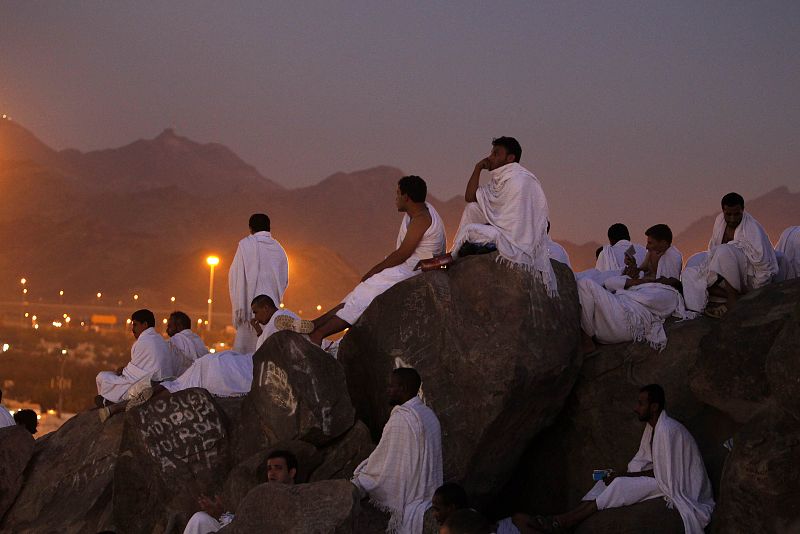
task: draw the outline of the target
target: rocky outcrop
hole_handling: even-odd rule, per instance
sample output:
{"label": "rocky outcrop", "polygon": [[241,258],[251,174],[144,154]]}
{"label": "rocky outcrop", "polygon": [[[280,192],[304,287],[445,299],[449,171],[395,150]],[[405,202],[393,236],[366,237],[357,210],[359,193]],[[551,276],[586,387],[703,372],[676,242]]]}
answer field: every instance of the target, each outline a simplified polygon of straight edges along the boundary
{"label": "rocky outcrop", "polygon": [[57,432],[49,434],[37,440],[32,457],[24,474],[24,482],[15,502],[4,518],[0,528],[3,532],[26,533],[64,533],[97,532],[112,526],[112,484],[123,428],[123,417],[112,418],[104,425],[100,423],[96,410],[79,414],[65,423]]}
{"label": "rocky outcrop", "polygon": [[495,253],[462,258],[446,271],[427,272],[394,286],[376,299],[342,341],[338,356],[346,372],[349,391],[359,418],[365,422],[377,440],[390,412],[385,393],[391,370],[400,366],[414,366],[422,375],[425,401],[436,413],[442,425],[445,479],[461,480],[475,498],[491,495],[505,483],[525,444],[559,413],[581,366],[576,346],[579,339],[579,311],[576,287],[572,273],[564,266],[554,261],[559,287],[559,298],[549,298],[541,282],[527,272],[498,263]]}
{"label": "rocky outcrop", "polygon": [[287,534],[356,534],[353,529],[354,519],[358,512],[359,504],[354,494],[354,486],[346,480],[329,480],[310,484],[290,485],[271,483],[262,484],[251,490],[242,502],[232,523],[219,532],[227,534],[249,534],[255,532],[271,532]]}
{"label": "rocky outcrop", "polygon": [[343,436],[324,449],[324,459],[321,465],[313,471],[310,481],[314,482],[323,480],[343,478],[347,479],[351,478],[356,467],[371,454],[375,447],[371,439],[369,431],[361,421],[357,421],[355,425]]}
{"label": "rocky outcrop", "polygon": [[680,515],[676,509],[669,509],[664,499],[656,498],[627,507],[603,510],[595,514],[583,522],[574,530],[574,534],[592,534],[601,533],[628,534],[671,534],[684,532],[684,526]]}
{"label": "rocky outcrop", "polygon": [[15,425],[7,427],[0,428],[0,520],[17,497],[23,481],[23,473],[33,453],[34,447],[34,439],[28,430],[22,426]]}

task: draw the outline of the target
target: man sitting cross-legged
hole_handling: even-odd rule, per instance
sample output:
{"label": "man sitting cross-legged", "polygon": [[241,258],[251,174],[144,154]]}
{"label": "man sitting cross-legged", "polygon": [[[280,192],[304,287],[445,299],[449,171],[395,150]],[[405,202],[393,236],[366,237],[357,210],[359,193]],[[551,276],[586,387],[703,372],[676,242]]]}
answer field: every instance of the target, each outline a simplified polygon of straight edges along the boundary
{"label": "man sitting cross-legged", "polygon": [[540,532],[559,532],[577,525],[599,510],[632,505],[652,498],[662,498],[668,502],[665,506],[675,507],[680,512],[686,534],[702,534],[710,521],[715,506],[712,490],[700,452],[694,438],[682,424],[668,416],[665,410],[665,397],[663,389],[656,383],[641,388],[635,410],[640,421],[646,424],[639,449],[623,474],[613,472],[597,483],[583,499],[583,503],[570,512],[552,517],[537,516],[529,521],[529,526]]}
{"label": "man sitting cross-legged", "polygon": [[207,348],[199,335],[191,330],[192,325],[191,320],[187,314],[181,311],[174,311],[169,315],[166,328],[166,332],[170,337],[168,344],[172,350],[175,356],[177,365],[176,374],[180,374],[190,367],[193,362],[199,358],[209,353]]}
{"label": "man sitting cross-legged", "polygon": [[706,256],[700,264],[685,270],[682,279],[687,306],[691,309],[715,318],[722,317],[736,302],[740,295],[763,286],[772,281],[779,271],[775,252],[767,234],[754,217],[744,211],[744,200],[738,193],[730,193],[721,198],[722,212],[717,216]]}
{"label": "man sitting cross-legged", "polygon": [[131,317],[131,330],[136,340],[131,348],[131,361],[124,367],[114,372],[105,371],[98,374],[96,380],[98,395],[95,400],[98,405],[102,406],[110,402],[115,403],[128,398],[129,389],[138,382],[143,381],[158,380],[169,377],[174,377],[177,363],[176,358],[162,337],[155,330],[155,316],[150,310],[142,309],[133,313]]}
{"label": "man sitting cross-legged", "polygon": [[[225,505],[220,495],[215,495],[213,500],[203,495],[198,500],[201,511],[196,512],[190,519],[183,534],[206,534],[217,531],[231,522],[234,518],[234,514],[225,510]],[[275,450],[268,455],[266,465],[266,478],[268,483],[287,484],[294,484],[298,465],[297,459],[291,452],[282,450]]]}
{"label": "man sitting cross-legged", "polygon": [[[219,353],[209,354],[197,359],[187,370],[175,379],[164,381],[154,387],[149,383],[138,385],[131,403],[121,402],[101,409],[100,414],[101,422],[119,412],[147,401],[152,396],[160,396],[195,387],[203,388],[213,395],[221,397],[243,396],[250,391],[253,377],[253,354],[243,354],[233,351],[225,351]],[[254,316],[252,326],[259,335],[256,346],[256,350],[273,334],[278,331],[274,322],[280,316],[297,317],[292,311],[277,308],[270,297],[262,294],[253,299],[251,309]]]}
{"label": "man sitting cross-legged", "polygon": [[582,350],[585,354],[595,350],[595,340],[601,343],[615,343],[646,340],[655,348],[663,350],[667,340],[663,325],[665,319],[674,314],[687,319],[694,315],[686,312],[681,294],[678,290],[682,255],[671,245],[672,233],[667,225],[658,224],[646,231],[648,252],[641,266],[637,266],[631,258],[623,275],[607,278],[602,285],[591,278],[579,278],[577,282],[581,311],[581,323],[583,334]]}
{"label": "man sitting cross-legged", "polygon": [[443,254],[445,247],[445,231],[443,222],[433,206],[426,202],[427,188],[425,181],[416,175],[402,177],[398,182],[396,194],[396,206],[398,211],[405,213],[400,228],[396,243],[396,250],[369,270],[362,278],[361,283],[338,305],[313,321],[279,318],[277,324],[279,329],[289,329],[297,332],[310,334],[310,340],[320,346],[324,338],[344,330],[354,324],[374,299],[396,284],[419,273],[414,269],[421,260]]}
{"label": "man sitting cross-legged", "polygon": [[413,368],[398,368],[393,371],[387,392],[390,404],[394,406],[377,446],[370,456],[355,469],[352,481],[362,498],[367,495],[372,503],[379,509],[391,514],[388,531],[400,534],[417,534],[422,531],[424,514],[430,505],[434,492],[442,483],[443,473],[442,466],[441,431],[438,419],[431,409],[426,406],[418,396],[421,380],[419,374]]}

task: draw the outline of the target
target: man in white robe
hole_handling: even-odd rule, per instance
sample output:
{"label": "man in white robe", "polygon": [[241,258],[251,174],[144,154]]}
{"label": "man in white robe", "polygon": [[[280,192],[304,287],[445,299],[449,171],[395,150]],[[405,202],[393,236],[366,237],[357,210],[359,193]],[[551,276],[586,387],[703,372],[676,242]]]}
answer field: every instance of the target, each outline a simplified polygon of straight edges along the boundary
{"label": "man in white robe", "polygon": [[13,426],[17,423],[7,408],[1,404],[2,400],[2,390],[0,390],[0,428],[11,426]]}
{"label": "man in white robe", "polygon": [[254,353],[258,335],[251,326],[252,315],[250,305],[257,295],[268,295],[277,306],[281,303],[288,284],[288,258],[281,244],[271,236],[269,217],[265,214],[255,214],[250,217],[249,223],[250,235],[240,241],[229,271],[229,289],[233,315],[232,319],[236,334],[233,350],[240,353]]}
{"label": "man in white robe", "polygon": [[422,401],[418,396],[421,380],[416,370],[409,368],[398,368],[393,371],[387,392],[390,402],[394,407],[384,428],[380,442],[370,456],[355,469],[352,481],[362,498],[368,495],[372,504],[378,509],[391,514],[387,532],[401,534],[419,534],[422,530],[425,511],[430,507],[435,490],[442,485],[443,475],[440,425],[437,417]]}
{"label": "man in white robe", "polygon": [[647,251],[645,247],[639,244],[632,243],[627,226],[621,223],[615,223],[609,227],[607,233],[609,244],[603,247],[597,258],[595,267],[599,272],[612,271],[620,271],[625,268],[625,254],[631,246],[634,250],[634,257],[637,265],[641,265],[644,261]]}
{"label": "man in white robe", "polygon": [[324,338],[344,330],[355,323],[375,298],[396,284],[414,276],[421,271],[415,269],[421,261],[443,254],[445,250],[445,229],[442,219],[432,205],[426,202],[427,188],[425,181],[418,176],[410,175],[399,179],[396,192],[396,206],[398,211],[405,214],[401,223],[396,243],[396,250],[369,270],[352,292],[348,294],[340,304],[312,321],[280,318],[277,323],[279,329],[287,329],[309,335],[310,340],[320,346]]}
{"label": "man in white robe", "polygon": [[160,334],[155,331],[155,315],[149,310],[143,309],[133,313],[131,317],[132,332],[136,340],[131,348],[131,360],[127,365],[116,372],[103,371],[98,374],[96,380],[98,395],[95,400],[102,406],[109,402],[115,403],[128,398],[128,390],[136,383],[142,380],[160,380],[175,376],[176,366],[176,360],[171,350]]}
{"label": "man in white robe", "polygon": [[779,273],[778,265],[774,250],[767,234],[754,217],[744,211],[744,199],[736,193],[729,193],[722,198],[722,212],[717,216],[706,256],[700,265],[685,269],[682,279],[687,308],[717,318],[721,317],[734,306],[740,295],[768,284]]}
{"label": "man in white robe", "polygon": [[[454,258],[458,257],[465,244],[484,246],[491,245],[497,249],[500,260],[529,271],[543,282],[550,296],[557,296],[557,282],[550,260],[547,226],[549,213],[548,203],[538,179],[528,170],[520,165],[521,147],[515,138],[501,137],[493,140],[491,154],[476,164],[465,191],[465,199],[468,203],[462,215],[451,254]],[[479,185],[480,174],[484,170],[490,171],[491,179],[487,184]]]}
{"label": "man in white robe", "polygon": [[186,313],[179,311],[175,311],[170,314],[167,322],[166,331],[169,337],[168,343],[175,357],[176,365],[176,375],[182,374],[185,370],[189,368],[196,359],[209,353],[207,348],[199,335],[191,330],[192,323],[190,318]]}
{"label": "man in white robe", "polygon": [[595,350],[595,341],[606,344],[630,341],[647,341],[653,347],[661,351],[666,345],[667,339],[663,325],[666,319],[673,314],[688,319],[691,315],[686,312],[681,294],[678,290],[682,261],[681,253],[671,245],[672,233],[667,225],[659,224],[648,229],[646,233],[648,253],[640,266],[636,266],[630,258],[623,275],[608,278],[601,284],[590,278],[577,279],[579,298],[581,305],[582,349],[585,354]]}
{"label": "man in white robe", "polygon": [[800,278],[800,226],[793,226],[787,228],[783,231],[775,248],[776,257],[779,265],[779,273],[774,281],[783,281],[796,278]]}
{"label": "man in white robe", "polygon": [[715,506],[712,489],[698,446],[689,432],[682,424],[668,416],[664,409],[665,398],[663,389],[656,383],[641,388],[635,410],[640,421],[646,423],[638,451],[624,473],[613,472],[597,483],[584,498],[584,502],[574,510],[554,517],[538,516],[530,521],[530,526],[542,532],[560,531],[574,527],[599,510],[627,506],[651,499],[660,498],[667,502],[665,506],[677,509],[681,516],[686,534],[702,534],[709,523]]}
{"label": "man in white robe", "polygon": [[551,259],[567,265],[571,270],[572,268],[568,253],[564,247],[550,238],[550,222],[548,221],[547,227],[548,247],[549,255]]}

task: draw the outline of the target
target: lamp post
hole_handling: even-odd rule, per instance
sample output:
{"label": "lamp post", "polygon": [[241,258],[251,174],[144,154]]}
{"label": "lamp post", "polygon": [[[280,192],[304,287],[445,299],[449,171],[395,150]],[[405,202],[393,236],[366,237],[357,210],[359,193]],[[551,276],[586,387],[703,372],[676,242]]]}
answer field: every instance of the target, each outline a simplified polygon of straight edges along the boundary
{"label": "lamp post", "polygon": [[213,292],[214,275],[215,267],[219,264],[220,260],[219,257],[211,255],[206,258],[206,262],[210,267],[209,290],[209,294],[207,302],[208,304],[208,319],[207,330],[210,331],[212,327],[212,314]]}

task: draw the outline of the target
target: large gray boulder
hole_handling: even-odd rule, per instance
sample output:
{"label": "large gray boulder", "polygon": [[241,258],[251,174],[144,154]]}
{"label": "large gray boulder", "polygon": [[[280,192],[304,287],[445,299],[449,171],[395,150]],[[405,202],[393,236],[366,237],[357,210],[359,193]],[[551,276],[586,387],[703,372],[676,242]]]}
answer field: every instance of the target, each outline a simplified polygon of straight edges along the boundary
{"label": "large gray boulder", "polygon": [[307,484],[291,485],[272,483],[261,484],[250,491],[240,505],[232,523],[219,532],[226,534],[249,534],[255,532],[272,532],[286,534],[356,534],[353,529],[354,519],[359,509],[359,504],[354,495],[354,487],[350,482],[343,480],[333,480]]}
{"label": "large gray boulder", "polygon": [[300,335],[292,332],[285,331],[272,335],[254,355],[254,370],[253,385],[242,406],[242,432],[249,441],[243,450],[251,453],[279,442],[295,440],[305,441],[317,447],[321,447],[347,432],[355,423],[354,410],[349,398],[342,367],[335,359]]}
{"label": "large gray boulder", "polygon": [[348,479],[352,478],[355,468],[372,453],[375,447],[371,440],[369,429],[360,421],[356,421],[355,425],[343,436],[336,441],[330,444],[322,451],[324,458],[322,464],[313,471],[310,481],[314,482],[324,480],[341,478]]}
{"label": "large gray boulder", "polygon": [[19,425],[0,428],[0,520],[14,501],[22,486],[23,480],[23,473],[33,453],[35,440],[27,429]]}
{"label": "large gray boulder", "polygon": [[659,497],[630,506],[603,510],[592,516],[583,522],[574,530],[574,534],[678,534],[684,532],[684,526],[680,515],[676,509],[669,509],[666,502]]}
{"label": "large gray boulder", "polygon": [[526,443],[559,413],[577,375],[581,360],[576,346],[580,337],[577,290],[572,272],[561,264],[553,262],[558,277],[559,297],[549,298],[542,283],[530,273],[498,263],[495,253],[462,258],[446,271],[427,272],[396,285],[377,298],[342,340],[338,356],[347,376],[347,385],[359,418],[368,425],[376,442],[390,413],[385,391],[393,368],[410,365],[421,373],[425,400],[441,420],[443,439],[444,472],[445,480],[460,479],[475,498],[493,494],[507,481]]}
{"label": "large gray boulder", "polygon": [[209,495],[219,492],[231,467],[229,451],[228,424],[223,413],[206,389],[192,388],[168,396],[155,398],[125,413],[125,427],[114,476],[114,523],[119,533],[151,532],[158,524],[162,529],[170,515],[195,511],[197,498],[202,494]]}
{"label": "large gray boulder", "polygon": [[24,474],[23,485],[14,503],[4,518],[0,528],[3,532],[26,533],[68,533],[97,532],[110,527],[112,523],[111,512],[112,484],[123,427],[123,417],[115,417],[101,425],[95,409],[77,415],[68,421],[57,431],[36,440],[33,455]]}

